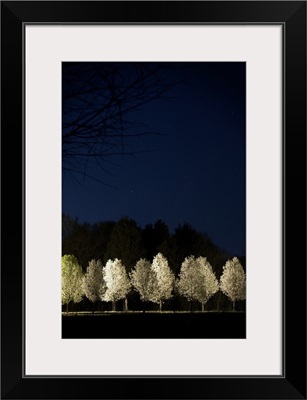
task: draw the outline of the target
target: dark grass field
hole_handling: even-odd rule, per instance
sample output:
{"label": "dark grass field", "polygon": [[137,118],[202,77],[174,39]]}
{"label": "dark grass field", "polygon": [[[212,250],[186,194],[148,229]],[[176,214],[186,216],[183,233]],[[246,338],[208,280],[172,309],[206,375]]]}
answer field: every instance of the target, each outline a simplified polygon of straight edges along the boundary
{"label": "dark grass field", "polygon": [[119,313],[89,314],[62,314],[62,338],[72,339],[73,338],[95,339],[99,338],[138,339],[144,338],[163,339],[175,339],[190,338],[188,339],[219,338],[223,339],[232,338],[246,338],[246,314],[243,312],[212,312],[198,313]]}

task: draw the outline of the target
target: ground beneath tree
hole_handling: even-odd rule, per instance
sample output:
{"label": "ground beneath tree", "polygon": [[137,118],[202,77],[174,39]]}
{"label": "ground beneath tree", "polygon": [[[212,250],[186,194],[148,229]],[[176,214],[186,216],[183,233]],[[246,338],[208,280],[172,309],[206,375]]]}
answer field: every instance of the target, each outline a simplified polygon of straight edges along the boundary
{"label": "ground beneath tree", "polygon": [[74,314],[62,315],[62,338],[93,338],[122,338],[120,339],[131,338],[139,339],[144,338],[165,338],[169,339],[182,338],[196,339],[213,338],[246,338],[246,314],[242,312],[216,312],[194,313],[133,313],[127,313],[81,314]]}

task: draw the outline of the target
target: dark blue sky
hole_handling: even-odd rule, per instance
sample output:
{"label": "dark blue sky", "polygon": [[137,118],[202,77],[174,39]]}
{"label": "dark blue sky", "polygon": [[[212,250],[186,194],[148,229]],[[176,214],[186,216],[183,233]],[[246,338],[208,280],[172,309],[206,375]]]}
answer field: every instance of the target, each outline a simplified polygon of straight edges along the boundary
{"label": "dark blue sky", "polygon": [[[168,98],[156,100],[147,104],[128,117],[132,120],[145,125],[148,131],[158,131],[160,135],[144,136],[140,139],[131,139],[127,147],[137,151],[148,150],[150,152],[139,153],[134,156],[119,156],[109,157],[103,164],[105,171],[94,165],[90,173],[103,182],[103,184],[89,178],[79,180],[79,183],[64,174],[62,197],[63,212],[77,218],[82,222],[94,222],[110,220],[117,220],[125,214],[134,220],[142,227],[159,219],[165,220],[172,232],[179,224],[187,222],[199,231],[206,232],[217,245],[234,254],[245,255],[246,223],[246,183],[245,78],[245,63],[228,63],[168,63],[162,76],[165,81],[179,81],[176,85],[167,92]],[[128,63],[117,63],[117,67],[125,69]]]}

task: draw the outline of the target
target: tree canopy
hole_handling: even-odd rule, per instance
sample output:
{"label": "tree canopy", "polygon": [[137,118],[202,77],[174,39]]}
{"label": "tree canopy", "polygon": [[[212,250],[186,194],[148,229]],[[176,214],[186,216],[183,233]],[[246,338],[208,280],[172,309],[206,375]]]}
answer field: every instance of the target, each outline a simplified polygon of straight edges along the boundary
{"label": "tree canopy", "polygon": [[232,260],[228,260],[225,265],[223,269],[223,273],[220,279],[220,289],[233,303],[233,308],[235,308],[235,302],[239,300],[244,300],[246,297],[246,278],[244,270],[238,258],[234,257]]}
{"label": "tree canopy", "polygon": [[136,264],[134,269],[130,273],[131,284],[134,288],[139,294],[141,300],[146,302],[155,300],[155,294],[158,289],[158,283],[155,271],[153,271],[151,263],[145,259],[140,259]]}
{"label": "tree canopy", "polygon": [[120,260],[116,258],[115,260],[108,260],[103,270],[103,276],[106,286],[106,290],[102,297],[103,301],[111,301],[113,304],[113,308],[115,311],[115,302],[122,299],[125,299],[131,288],[131,284],[126,272],[125,268]]}
{"label": "tree canopy", "polygon": [[103,265],[101,260],[91,260],[88,265],[86,273],[84,276],[83,286],[85,295],[90,301],[94,303],[104,296],[106,289],[106,285],[103,276]]}
{"label": "tree canopy", "polygon": [[162,307],[163,301],[170,299],[172,296],[172,292],[174,288],[175,281],[175,277],[169,266],[166,258],[159,252],[154,258],[152,264],[152,269],[156,275],[157,283],[156,289],[152,297],[152,301],[159,303],[161,311]]}
{"label": "tree canopy", "polygon": [[112,231],[104,257],[104,261],[116,258],[121,259],[127,270],[130,271],[138,260],[144,256],[145,252],[144,246],[142,240],[141,229],[137,226],[136,222],[131,219],[127,217],[123,217],[117,221]]}
{"label": "tree canopy", "polygon": [[75,256],[71,255],[64,255],[62,258],[62,304],[68,304],[72,301],[76,303],[80,302],[82,300],[83,292],[83,276],[82,269]]}

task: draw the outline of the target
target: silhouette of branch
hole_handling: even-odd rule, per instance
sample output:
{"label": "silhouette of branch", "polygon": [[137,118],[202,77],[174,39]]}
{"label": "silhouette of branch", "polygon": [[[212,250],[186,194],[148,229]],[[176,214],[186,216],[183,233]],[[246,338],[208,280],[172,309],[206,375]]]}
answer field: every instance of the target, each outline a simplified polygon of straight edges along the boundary
{"label": "silhouette of branch", "polygon": [[131,155],[150,151],[146,149],[143,151],[128,149],[126,145],[135,139],[139,139],[150,135],[159,135],[159,132],[140,130],[140,127],[144,128],[144,124],[137,121],[135,112],[151,102],[166,98],[165,94],[178,82],[171,82],[167,79],[163,79],[163,72],[166,67],[164,63],[108,63],[95,63],[63,63],[62,70],[63,74],[62,97],[62,142],[63,170],[68,171],[72,174],[78,174],[82,173],[84,177],[89,177],[88,170],[89,160],[104,162],[105,157]]}

